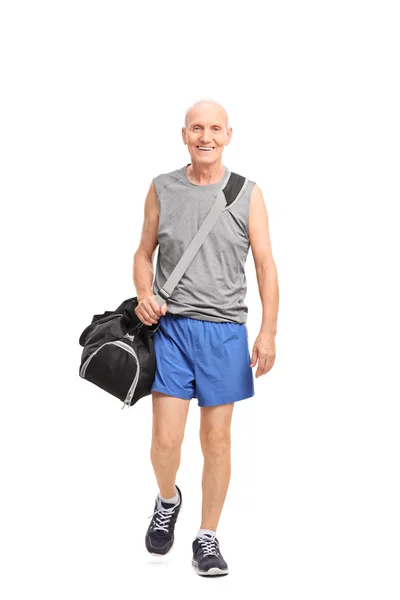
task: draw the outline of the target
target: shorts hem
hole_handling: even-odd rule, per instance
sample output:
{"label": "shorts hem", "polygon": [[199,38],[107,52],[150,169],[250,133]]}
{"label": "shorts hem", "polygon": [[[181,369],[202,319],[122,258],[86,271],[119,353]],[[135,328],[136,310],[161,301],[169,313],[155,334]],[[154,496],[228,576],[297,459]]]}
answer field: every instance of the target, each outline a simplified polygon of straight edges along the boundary
{"label": "shorts hem", "polygon": [[250,394],[252,395],[247,395],[243,397],[235,399],[236,400],[231,400],[224,402],[220,402],[213,404],[214,403],[206,404],[202,404],[198,402],[198,406],[201,407],[210,407],[228,404],[235,403],[246,399],[250,399],[250,398],[255,396],[255,393]]}
{"label": "shorts hem", "polygon": [[190,400],[194,397],[192,396],[183,396],[181,393],[173,392],[170,390],[161,386],[156,387],[158,388],[151,388],[151,392],[160,392],[171,396],[180,398],[186,400]]}

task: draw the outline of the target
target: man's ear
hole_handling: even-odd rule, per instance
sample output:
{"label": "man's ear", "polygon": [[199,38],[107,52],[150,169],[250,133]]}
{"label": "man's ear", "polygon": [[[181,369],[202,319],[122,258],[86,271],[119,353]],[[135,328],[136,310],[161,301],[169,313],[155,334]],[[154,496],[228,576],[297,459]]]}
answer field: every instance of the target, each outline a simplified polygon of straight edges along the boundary
{"label": "man's ear", "polygon": [[228,138],[226,143],[225,144],[226,146],[229,145],[230,141],[231,141],[232,133],[232,127],[230,127],[227,132],[227,138]]}
{"label": "man's ear", "polygon": [[184,127],[182,127],[182,136],[184,144],[187,145],[186,134],[186,128]]}

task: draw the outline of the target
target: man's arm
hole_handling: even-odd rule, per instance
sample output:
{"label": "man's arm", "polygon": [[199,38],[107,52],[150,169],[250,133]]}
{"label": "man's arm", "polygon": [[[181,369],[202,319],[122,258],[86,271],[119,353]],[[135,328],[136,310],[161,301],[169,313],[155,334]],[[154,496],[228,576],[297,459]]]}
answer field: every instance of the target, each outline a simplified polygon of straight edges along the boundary
{"label": "man's arm", "polygon": [[144,218],[139,246],[134,255],[133,272],[133,279],[139,303],[145,297],[153,294],[152,286],[154,277],[153,262],[154,253],[158,245],[157,236],[159,217],[159,206],[153,181],[152,181],[145,200],[144,213]]}
{"label": "man's arm", "polygon": [[279,292],[277,270],[273,257],[269,232],[269,224],[267,211],[261,189],[255,184],[250,200],[248,230],[250,243],[255,265],[259,291],[262,303],[263,313],[260,333],[269,333],[275,335],[277,331],[277,320],[279,304]]}

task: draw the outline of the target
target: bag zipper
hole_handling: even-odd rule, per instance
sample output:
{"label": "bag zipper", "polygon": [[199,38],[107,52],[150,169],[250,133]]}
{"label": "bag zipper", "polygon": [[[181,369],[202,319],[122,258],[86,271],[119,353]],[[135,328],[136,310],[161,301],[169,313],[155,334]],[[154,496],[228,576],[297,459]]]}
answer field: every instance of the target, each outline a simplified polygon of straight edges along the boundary
{"label": "bag zipper", "polygon": [[80,376],[85,379],[85,374],[89,364],[91,360],[103,347],[107,345],[112,344],[116,345],[127,351],[133,355],[136,361],[137,365],[137,370],[133,381],[129,389],[123,404],[122,409],[127,405],[130,406],[131,400],[134,394],[136,388],[140,373],[140,364],[137,356],[135,352],[132,347],[125,343],[119,340],[115,341],[107,342],[103,344],[87,358],[85,362],[82,366],[80,370]]}
{"label": "bag zipper", "polygon": [[[133,381],[129,389],[126,397],[123,404],[122,409],[127,405],[130,406],[136,388],[140,373],[140,364],[137,356],[135,352],[131,346],[120,340],[113,342],[111,342],[124,349],[125,349],[133,355],[137,363],[137,370]],[[134,337],[132,335],[132,340]]]}

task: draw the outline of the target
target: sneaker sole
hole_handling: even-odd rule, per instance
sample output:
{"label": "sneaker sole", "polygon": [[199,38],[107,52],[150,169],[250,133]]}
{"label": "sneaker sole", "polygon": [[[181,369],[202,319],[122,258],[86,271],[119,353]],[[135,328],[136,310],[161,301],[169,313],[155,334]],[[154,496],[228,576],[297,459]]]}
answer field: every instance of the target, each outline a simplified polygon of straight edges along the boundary
{"label": "sneaker sole", "polygon": [[161,557],[161,556],[165,556],[170,553],[174,546],[174,542],[171,547],[164,553],[159,552],[159,553],[151,551],[147,548],[147,544],[146,547],[146,549],[148,553],[154,556]]}
{"label": "sneaker sole", "polygon": [[196,569],[198,575],[205,576],[221,576],[229,574],[229,569],[220,569],[217,567],[212,568],[207,571],[203,571],[198,568],[198,564],[196,560],[192,560],[192,564]]}

